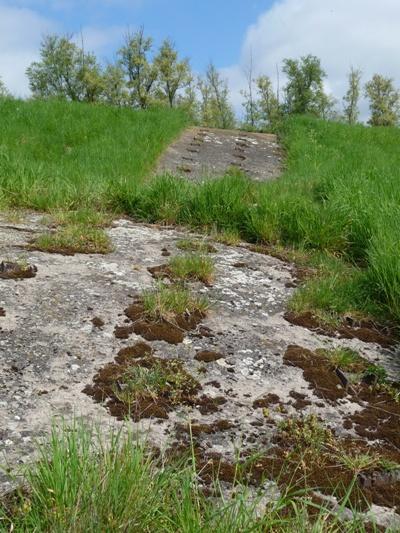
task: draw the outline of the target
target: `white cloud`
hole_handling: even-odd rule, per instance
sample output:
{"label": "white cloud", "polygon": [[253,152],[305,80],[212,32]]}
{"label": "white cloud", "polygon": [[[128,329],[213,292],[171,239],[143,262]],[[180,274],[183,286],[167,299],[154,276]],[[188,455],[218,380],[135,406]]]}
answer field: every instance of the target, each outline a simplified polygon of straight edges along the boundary
{"label": "white cloud", "polygon": [[52,31],[56,31],[57,27],[55,23],[37,14],[32,10],[24,8],[15,8],[0,5],[0,75],[11,92],[19,96],[24,96],[29,93],[28,82],[25,75],[25,71],[28,65],[37,58],[41,39],[44,34]]}
{"label": "white cloud", "polygon": [[[255,74],[268,74],[272,79],[276,81],[276,64],[281,64],[283,57],[297,57],[311,53],[321,58],[322,64],[328,75],[327,87],[340,101],[346,89],[346,76],[351,65],[362,69],[364,82],[376,72],[392,77],[400,84],[399,40],[400,0],[312,0],[282,0],[276,2],[270,9],[260,16],[256,23],[249,28],[242,47],[242,52],[238,64],[223,70],[230,82],[235,105],[237,109],[239,98],[239,90],[245,86],[244,69],[252,52]],[[364,119],[368,111],[365,100],[362,104],[362,112]]]}
{"label": "white cloud", "polygon": [[[62,33],[66,30],[53,20],[42,16],[30,9],[22,7],[12,7],[0,4],[0,75],[7,87],[14,95],[24,97],[30,95],[28,82],[25,72],[31,62],[38,59],[39,55],[40,43],[44,35],[53,32]],[[95,52],[101,60],[105,60],[110,50],[120,43],[126,28],[118,26],[113,26],[106,28],[100,28],[88,26],[82,29],[84,45],[86,50]],[[73,35],[76,42],[80,44],[81,40],[81,35]]]}

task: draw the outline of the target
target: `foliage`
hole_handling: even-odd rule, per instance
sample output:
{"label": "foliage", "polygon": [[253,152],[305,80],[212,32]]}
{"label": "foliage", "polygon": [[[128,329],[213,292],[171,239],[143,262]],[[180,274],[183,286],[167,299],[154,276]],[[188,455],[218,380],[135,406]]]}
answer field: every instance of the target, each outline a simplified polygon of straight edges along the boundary
{"label": "foliage", "polygon": [[34,62],[27,68],[27,74],[33,95],[37,97],[51,97],[66,98],[73,101],[80,101],[93,102],[99,99],[102,89],[102,79],[101,70],[94,55],[86,52],[75,44],[70,36],[47,35],[42,41],[40,51],[41,60]]}
{"label": "foliage", "polygon": [[0,76],[0,98],[8,97],[10,95],[8,91],[6,86]]}
{"label": "foliage", "polygon": [[371,116],[368,123],[374,126],[393,126],[398,123],[400,110],[400,92],[395,89],[393,81],[391,78],[387,78],[378,74],[375,74],[365,87],[365,94],[368,99],[369,97]]}
{"label": "foliage", "polygon": [[261,76],[256,80],[259,98],[258,105],[259,115],[261,122],[261,126],[263,129],[276,130],[279,125],[282,118],[281,108],[280,107],[278,98],[273,89],[271,80],[266,76]]}
{"label": "foliage", "polygon": [[324,91],[323,81],[327,76],[321,65],[320,59],[312,55],[307,55],[298,60],[294,59],[284,59],[283,64],[283,71],[286,75],[288,79],[285,89],[285,96],[286,100],[285,104],[286,112],[290,114],[304,114],[309,113],[319,117],[325,117],[332,106],[332,103]]}
{"label": "foliage", "polygon": [[152,38],[144,36],[144,29],[142,26],[138,31],[132,34],[128,32],[125,37],[125,42],[118,52],[120,63],[128,80],[128,86],[130,93],[130,103],[134,106],[144,109],[148,107],[151,101],[152,90],[157,78],[157,70],[155,65],[150,62],[149,55],[152,52],[153,42]]}
{"label": "foliage", "polygon": [[154,65],[158,73],[157,85],[158,91],[161,96],[161,100],[166,100],[169,106],[173,107],[175,103],[177,94],[179,90],[188,86],[192,79],[189,63],[187,59],[180,61],[178,59],[178,53],[171,41],[167,39],[163,42],[157,55],[154,60]]}
{"label": "foliage", "polygon": [[207,126],[221,128],[234,128],[235,122],[234,113],[228,99],[228,90],[227,81],[223,79],[214,65],[210,63],[207,69],[204,79],[199,79],[199,88],[201,95],[201,122]]}
{"label": "foliage", "polygon": [[356,123],[358,119],[359,113],[358,104],[360,96],[360,87],[362,74],[361,70],[351,67],[350,71],[348,75],[348,82],[349,86],[345,96],[343,97],[344,105],[344,114],[347,122],[351,125]]}

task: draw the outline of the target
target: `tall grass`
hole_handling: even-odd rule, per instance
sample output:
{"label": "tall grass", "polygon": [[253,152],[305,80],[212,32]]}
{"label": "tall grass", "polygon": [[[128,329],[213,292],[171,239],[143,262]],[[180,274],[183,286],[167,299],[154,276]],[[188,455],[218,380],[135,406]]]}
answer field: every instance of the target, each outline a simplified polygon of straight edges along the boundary
{"label": "tall grass", "polygon": [[398,258],[400,247],[400,135],[399,128],[369,128],[361,125],[351,126],[304,117],[295,117],[286,121],[280,134],[286,151],[286,170],[281,178],[272,182],[256,183],[237,173],[197,184],[169,176],[145,179],[161,151],[184,127],[186,119],[179,111],[160,109],[142,112],[59,102],[21,102],[7,99],[0,101],[0,203],[10,208],[27,207],[44,210],[59,209],[105,209],[127,214],[140,221],[174,223],[240,236],[248,241],[300,248],[311,256],[325,257],[321,262],[334,268],[333,276],[328,273],[305,287],[296,304],[331,315],[347,313],[379,316],[400,320],[400,271]]}
{"label": "tall grass", "polygon": [[104,206],[111,186],[132,187],[147,176],[164,148],[177,136],[186,123],[186,116],[178,110],[160,109],[142,111],[59,101],[24,101],[9,99],[0,99],[0,201],[15,206],[46,210],[52,208],[72,208],[86,206]]}
{"label": "tall grass", "polygon": [[[245,488],[235,490],[235,498],[225,498],[216,483],[216,498],[207,499],[202,492],[195,467],[190,459],[166,463],[155,457],[145,445],[137,442],[131,433],[124,435],[121,431],[112,433],[105,438],[95,429],[76,421],[72,426],[54,427],[49,443],[39,447],[39,461],[28,467],[25,473],[27,488],[0,503],[0,530],[19,532],[89,533],[121,531],[146,533],[207,533],[211,531],[218,533],[243,533],[273,531],[284,533],[293,531],[364,532],[365,528],[356,518],[343,524],[339,516],[325,508],[312,503],[305,497],[288,496],[284,494],[267,506],[267,502],[261,503],[260,497],[251,497]],[[306,512],[312,509],[312,519]]]}

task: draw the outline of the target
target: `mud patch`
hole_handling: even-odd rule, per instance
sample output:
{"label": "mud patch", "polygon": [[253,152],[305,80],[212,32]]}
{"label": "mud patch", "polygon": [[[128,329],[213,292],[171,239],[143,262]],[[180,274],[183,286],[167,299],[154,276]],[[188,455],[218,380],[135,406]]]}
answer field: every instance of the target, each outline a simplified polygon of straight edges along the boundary
{"label": "mud patch", "polygon": [[280,399],[278,395],[271,393],[270,393],[258,399],[253,402],[253,408],[266,408],[271,405],[275,405],[280,403]]}
{"label": "mud patch", "polygon": [[310,312],[298,314],[293,312],[286,312],[283,317],[292,324],[306,328],[317,333],[331,337],[336,337],[348,339],[356,338],[367,343],[376,343],[383,347],[389,348],[400,341],[392,335],[385,326],[376,325],[368,321],[360,321],[357,326],[353,326],[347,325],[345,320],[336,328],[333,327],[321,321]]}
{"label": "mud patch", "polygon": [[103,320],[102,319],[98,317],[94,317],[91,321],[94,327],[99,328],[97,329],[102,329],[102,328],[105,324]]}
{"label": "mud patch", "polygon": [[21,263],[5,261],[0,262],[0,279],[17,279],[32,278],[36,276],[37,270],[37,266]]}
{"label": "mud patch", "polygon": [[134,323],[126,327],[118,327],[118,331],[128,329],[131,333],[132,331],[141,336],[148,341],[163,340],[171,344],[180,344],[184,338],[185,332],[196,329],[205,316],[205,314],[199,311],[175,315],[169,320],[161,318],[156,321],[148,319],[140,299],[137,299],[134,303],[125,310],[125,316]]}
{"label": "mud patch", "polygon": [[310,385],[316,396],[329,401],[334,402],[341,398],[344,398],[348,392],[344,389],[341,381],[334,371],[329,361],[322,356],[318,355],[311,351],[296,345],[290,345],[287,349],[284,355],[284,363],[289,366],[295,366],[303,370],[303,377]]}
{"label": "mud patch", "polygon": [[[114,363],[110,363],[100,369],[93,379],[93,385],[88,385],[83,389],[84,393],[92,397],[96,402],[103,403],[109,412],[119,420],[130,418],[135,421],[145,418],[168,418],[168,413],[179,405],[187,405],[192,406],[197,403],[197,394],[201,390],[201,386],[184,368],[183,362],[178,359],[162,359],[148,355],[148,347],[143,343],[135,345],[134,356],[120,355],[116,358]],[[140,359],[136,358],[138,353],[144,356]]]}
{"label": "mud patch", "polygon": [[234,423],[228,420],[222,419],[209,424],[202,424],[194,421],[190,424],[177,424],[175,429],[178,437],[182,434],[186,434],[194,436],[199,436],[202,434],[207,434],[207,435],[219,433],[227,431],[233,428],[235,425]]}
{"label": "mud patch", "polygon": [[194,358],[195,360],[208,363],[216,361],[220,359],[224,358],[224,355],[218,352],[206,350],[204,350],[197,353]]}

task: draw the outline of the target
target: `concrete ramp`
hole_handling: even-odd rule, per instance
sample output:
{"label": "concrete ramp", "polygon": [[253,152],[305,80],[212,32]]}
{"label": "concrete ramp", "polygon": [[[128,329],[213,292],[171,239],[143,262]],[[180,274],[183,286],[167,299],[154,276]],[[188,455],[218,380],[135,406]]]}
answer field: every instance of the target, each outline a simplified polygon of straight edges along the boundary
{"label": "concrete ramp", "polygon": [[156,170],[158,174],[166,172],[192,180],[199,181],[208,177],[220,177],[233,168],[239,169],[253,179],[257,181],[265,181],[278,177],[282,170],[282,151],[278,143],[276,136],[272,134],[252,133],[236,130],[226,130],[195,127],[186,130],[177,141],[168,148],[161,158]]}

